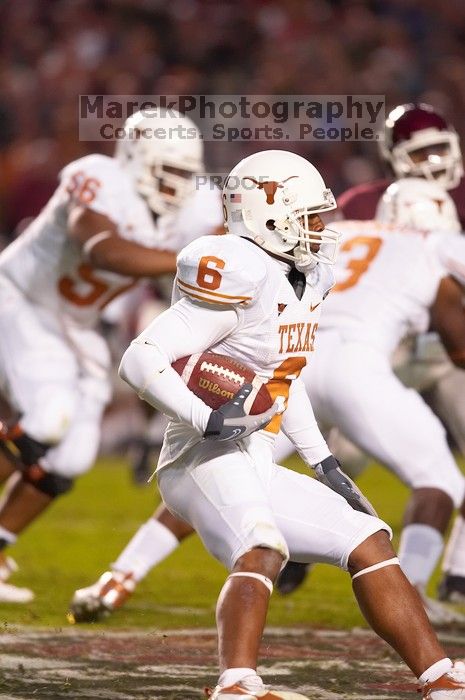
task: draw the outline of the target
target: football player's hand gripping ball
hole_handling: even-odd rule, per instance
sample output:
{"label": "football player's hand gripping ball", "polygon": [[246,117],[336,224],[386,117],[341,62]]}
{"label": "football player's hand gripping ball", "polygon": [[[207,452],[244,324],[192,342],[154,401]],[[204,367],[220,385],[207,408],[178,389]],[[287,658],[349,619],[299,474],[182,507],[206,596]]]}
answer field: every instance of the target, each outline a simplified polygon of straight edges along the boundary
{"label": "football player's hand gripping ball", "polygon": [[234,397],[218,409],[212,411],[204,435],[205,439],[222,441],[231,440],[237,440],[247,436],[256,431],[265,427],[280,410],[280,405],[276,402],[265,412],[253,415],[249,415],[245,405],[247,400],[253,389],[252,384],[244,384]]}

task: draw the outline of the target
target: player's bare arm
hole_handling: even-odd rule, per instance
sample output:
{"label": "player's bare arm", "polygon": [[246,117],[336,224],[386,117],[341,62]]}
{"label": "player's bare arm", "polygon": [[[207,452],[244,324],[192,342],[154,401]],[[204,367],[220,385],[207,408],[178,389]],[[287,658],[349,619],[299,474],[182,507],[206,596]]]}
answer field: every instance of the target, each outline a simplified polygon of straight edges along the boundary
{"label": "player's bare arm", "polygon": [[172,252],[155,248],[150,248],[123,238],[119,236],[115,223],[108,217],[89,208],[78,205],[72,208],[68,217],[68,225],[69,235],[81,244],[89,261],[94,267],[133,277],[152,277],[167,273],[174,273],[176,269],[176,254]]}
{"label": "player's bare arm", "polygon": [[464,299],[464,289],[459,283],[451,277],[446,277],[441,281],[435,302],[431,308],[431,321],[432,329],[437,331],[451,359],[457,367],[465,369],[465,311],[463,303]]}

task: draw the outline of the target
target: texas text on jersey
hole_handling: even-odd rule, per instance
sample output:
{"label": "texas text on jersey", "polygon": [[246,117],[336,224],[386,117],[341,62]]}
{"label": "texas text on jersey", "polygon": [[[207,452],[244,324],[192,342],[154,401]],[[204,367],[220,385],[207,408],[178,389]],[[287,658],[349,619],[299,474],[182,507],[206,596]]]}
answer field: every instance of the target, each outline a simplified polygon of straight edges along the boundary
{"label": "texas text on jersey", "polygon": [[[320,315],[320,305],[333,283],[332,271],[328,266],[320,265],[313,270],[302,297],[298,299],[286,275],[290,266],[273,258],[249,241],[230,234],[213,238],[202,237],[185,248],[179,256],[174,301],[184,298],[194,302],[204,302],[235,311],[227,337],[220,339],[211,346],[211,351],[231,356],[246,363],[268,382],[269,391],[273,398],[280,396],[286,403],[291,381],[298,377],[314,349],[314,341]],[[201,438],[190,426],[170,423],[158,467],[162,468]],[[281,421],[280,416],[276,416],[266,429],[271,434],[277,434]]]}

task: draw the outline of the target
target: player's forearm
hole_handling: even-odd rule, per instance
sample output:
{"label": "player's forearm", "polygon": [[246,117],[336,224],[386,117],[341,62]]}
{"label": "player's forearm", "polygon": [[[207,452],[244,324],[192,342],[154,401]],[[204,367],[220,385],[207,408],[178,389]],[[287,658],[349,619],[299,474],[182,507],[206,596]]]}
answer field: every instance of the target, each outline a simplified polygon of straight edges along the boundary
{"label": "player's forearm", "polygon": [[465,369],[465,346],[461,349],[449,350],[448,353],[450,358],[454,364],[456,366],[461,369]]}
{"label": "player's forearm", "polygon": [[463,304],[464,292],[462,285],[450,276],[442,279],[434,302],[430,309],[431,329],[437,332],[452,362],[460,368],[465,369],[465,312]]}
{"label": "player's forearm", "polygon": [[148,248],[115,236],[111,236],[99,241],[90,250],[87,257],[92,265],[98,268],[107,270],[131,277],[153,277],[168,273],[176,273],[176,254],[169,251]]}
{"label": "player's forearm", "polygon": [[139,339],[131,344],[125,353],[120,364],[119,373],[122,378],[135,389],[140,398],[146,401],[169,417],[192,425],[197,432],[202,435],[205,431],[211,412],[209,407],[189,390],[177,373],[171,367],[168,358],[159,347],[145,342]]}
{"label": "player's forearm", "polygon": [[299,454],[306,463],[312,467],[331,455],[329,448],[316,422],[310,400],[302,380],[298,379],[293,382],[286,411],[283,416],[282,429],[295,446]]}
{"label": "player's forearm", "polygon": [[174,361],[184,356],[200,352],[211,347],[221,338],[231,332],[237,323],[237,316],[234,309],[215,310],[194,305],[184,298],[155,319],[147,328],[130,346],[123,357],[120,368],[120,374],[136,391],[140,397],[170,417],[191,424],[200,434],[204,433],[211,411],[207,405],[190,391],[171,366]]}

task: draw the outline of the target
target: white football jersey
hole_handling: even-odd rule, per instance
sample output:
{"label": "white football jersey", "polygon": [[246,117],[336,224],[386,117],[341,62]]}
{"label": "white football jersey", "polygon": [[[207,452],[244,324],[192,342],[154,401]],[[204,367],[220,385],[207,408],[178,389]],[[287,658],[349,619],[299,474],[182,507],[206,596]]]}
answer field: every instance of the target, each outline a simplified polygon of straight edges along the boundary
{"label": "white football jersey", "polygon": [[430,235],[430,243],[434,249],[441,263],[449,275],[456,279],[461,285],[465,287],[465,234],[449,233],[436,233]]}
{"label": "white football jersey", "polygon": [[[221,191],[217,188],[201,187],[190,196],[177,211],[166,214],[157,221],[157,248],[178,252],[192,241],[201,236],[217,233],[223,224],[223,214],[221,198]],[[157,282],[157,289],[162,298],[169,302],[171,297],[174,275],[169,274],[158,277]]]}
{"label": "white football jersey", "polygon": [[78,325],[90,326],[94,325],[102,309],[112,298],[132,285],[133,279],[111,272],[93,269],[85,260],[80,245],[71,239],[67,230],[68,211],[73,204],[80,204],[108,217],[116,224],[120,237],[152,247],[156,246],[156,232],[150,211],[141,197],[137,195],[130,179],[115,159],[101,155],[90,155],[73,162],[64,168],[60,174],[60,183],[56,191],[40,214],[14,242],[4,250],[0,257],[0,274],[7,276],[33,303],[44,307],[55,314],[65,317]]}
{"label": "white football jersey", "polygon": [[[313,351],[320,313],[320,305],[334,282],[331,266],[319,264],[307,278],[305,290],[300,301],[287,278],[289,266],[276,260],[251,242],[231,234],[217,236],[204,236],[189,244],[179,255],[173,303],[185,296],[195,303],[201,302],[221,308],[227,306],[236,308],[238,323],[229,335],[210,348],[214,352],[230,356],[252,368],[259,376],[266,380],[272,398],[282,397],[286,406],[291,382],[298,377]],[[171,421],[167,430],[158,468],[163,467],[185,451],[189,445],[199,441],[199,436],[190,425]],[[282,415],[276,415],[266,429],[272,436],[279,431]]]}
{"label": "white football jersey", "polygon": [[336,328],[343,338],[366,342],[390,355],[406,335],[422,333],[427,330],[429,321],[429,308],[436,296],[440,280],[447,274],[436,253],[423,234],[374,221],[338,221],[335,227],[343,234],[338,260],[335,266],[336,284],[326,302],[320,325],[322,329]]}

